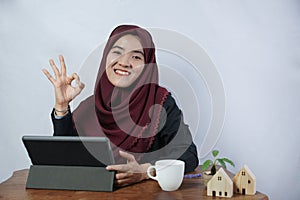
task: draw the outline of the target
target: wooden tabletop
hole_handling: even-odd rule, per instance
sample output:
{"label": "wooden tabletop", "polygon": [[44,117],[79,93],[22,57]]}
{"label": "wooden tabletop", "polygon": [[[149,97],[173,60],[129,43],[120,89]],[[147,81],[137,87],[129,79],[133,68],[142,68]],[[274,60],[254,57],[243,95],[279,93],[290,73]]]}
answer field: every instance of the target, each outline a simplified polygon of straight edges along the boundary
{"label": "wooden tabletop", "polygon": [[[186,200],[203,199],[226,199],[228,198],[208,197],[206,194],[206,187],[203,183],[203,178],[197,178],[185,179],[178,191],[166,192],[161,190],[157,182],[152,180],[148,180],[129,186],[117,189],[113,192],[96,192],[80,191],[58,190],[25,189],[25,187],[28,174],[28,169],[27,169],[14,172],[12,177],[0,184],[0,199],[15,200],[38,200],[45,199],[49,200],[53,199],[58,200],[71,200],[75,199],[80,200],[105,199],[133,199],[137,200],[141,199],[145,200],[160,199],[182,199]],[[256,200],[269,200],[266,195],[256,191],[256,195],[246,195],[234,194],[231,199]],[[201,171],[197,169],[194,173],[198,173]]]}

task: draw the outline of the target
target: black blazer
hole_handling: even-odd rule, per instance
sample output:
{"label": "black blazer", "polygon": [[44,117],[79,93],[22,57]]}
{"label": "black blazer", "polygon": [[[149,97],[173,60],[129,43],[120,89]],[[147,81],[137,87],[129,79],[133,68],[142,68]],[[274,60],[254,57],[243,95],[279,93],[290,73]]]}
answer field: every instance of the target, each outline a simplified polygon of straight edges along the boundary
{"label": "black blazer", "polygon": [[[197,149],[194,143],[188,126],[184,122],[182,112],[178,107],[173,97],[169,94],[166,99],[163,105],[166,112],[162,112],[159,128],[159,131],[156,135],[152,145],[150,149],[145,154],[140,161],[140,163],[144,163],[148,162],[154,164],[156,160],[167,159],[176,159],[181,160],[185,162],[185,172],[191,172],[198,166],[199,162],[197,154]],[[54,115],[54,109],[51,114],[54,131],[54,136],[77,136],[77,132],[74,125],[72,118],[72,114],[70,111],[67,115],[60,119],[57,119]]]}

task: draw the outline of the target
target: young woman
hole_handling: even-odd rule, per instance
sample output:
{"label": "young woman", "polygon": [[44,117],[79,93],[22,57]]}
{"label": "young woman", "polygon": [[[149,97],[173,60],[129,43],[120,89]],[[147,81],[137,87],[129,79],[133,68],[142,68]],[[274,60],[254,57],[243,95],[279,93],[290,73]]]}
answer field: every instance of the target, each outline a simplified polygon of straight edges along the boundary
{"label": "young woman", "polygon": [[[146,171],[150,165],[161,159],[179,159],[185,162],[185,172],[193,171],[198,165],[197,151],[188,127],[184,122],[181,110],[177,106],[175,101],[168,90],[158,85],[158,70],[156,62],[155,49],[151,35],[145,29],[132,25],[120,25],[113,30],[104,49],[95,86],[94,94],[85,100],[71,113],[69,104],[82,90],[84,86],[77,74],[67,75],[63,56],[59,56],[60,64],[60,71],[55,65],[54,61],[50,59],[50,65],[55,74],[54,78],[45,68],[43,71],[55,88],[55,106],[51,114],[54,127],[54,135],[93,136],[108,137],[112,145],[116,161],[116,165],[107,166],[107,170],[116,170],[116,185],[123,186],[138,182],[148,178]],[[76,86],[72,86],[72,81],[76,81]]]}

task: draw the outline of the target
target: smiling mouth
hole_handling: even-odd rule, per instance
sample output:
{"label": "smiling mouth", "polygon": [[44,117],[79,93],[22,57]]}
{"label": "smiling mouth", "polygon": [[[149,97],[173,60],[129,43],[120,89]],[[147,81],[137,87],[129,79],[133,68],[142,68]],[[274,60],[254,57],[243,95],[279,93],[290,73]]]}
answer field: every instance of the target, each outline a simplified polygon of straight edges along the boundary
{"label": "smiling mouth", "polygon": [[118,75],[123,76],[127,76],[131,74],[130,72],[123,70],[118,69],[114,69],[114,72]]}

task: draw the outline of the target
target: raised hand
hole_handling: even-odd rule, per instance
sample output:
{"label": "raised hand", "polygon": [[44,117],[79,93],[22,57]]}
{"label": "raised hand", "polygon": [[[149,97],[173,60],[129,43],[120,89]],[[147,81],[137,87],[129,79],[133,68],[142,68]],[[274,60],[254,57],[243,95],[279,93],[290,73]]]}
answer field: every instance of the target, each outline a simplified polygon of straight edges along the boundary
{"label": "raised hand", "polygon": [[[80,93],[84,87],[84,85],[80,80],[79,76],[75,73],[68,77],[67,78],[66,67],[63,56],[61,55],[59,56],[60,64],[60,70],[57,68],[53,60],[51,58],[49,61],[51,67],[55,75],[55,79],[46,69],[42,69],[43,72],[50,81],[54,87],[55,93],[55,109],[58,110],[63,111],[68,109],[68,105],[76,96],[80,94]],[[72,81],[75,80],[76,82],[76,86],[72,86]]]}

